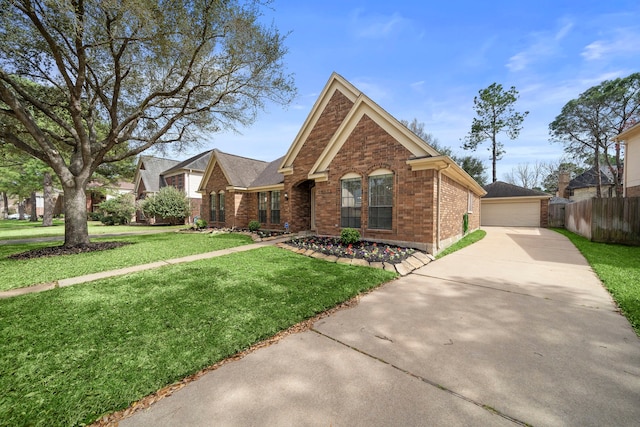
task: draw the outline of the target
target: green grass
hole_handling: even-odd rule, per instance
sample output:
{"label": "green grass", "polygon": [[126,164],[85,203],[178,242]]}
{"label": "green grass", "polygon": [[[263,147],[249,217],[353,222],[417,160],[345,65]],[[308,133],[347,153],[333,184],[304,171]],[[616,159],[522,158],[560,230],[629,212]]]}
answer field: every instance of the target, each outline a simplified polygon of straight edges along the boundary
{"label": "green grass", "polygon": [[449,254],[457,251],[478,241],[482,239],[486,236],[486,231],[482,230],[476,230],[461,239],[457,242],[436,255],[436,259],[441,258]]}
{"label": "green grass", "polygon": [[171,266],[107,280],[8,299],[0,301],[0,425],[63,426],[89,423],[106,414],[128,407],[132,402],[217,362],[366,290],[392,279],[395,275],[383,270],[331,263],[301,256],[272,246],[192,263]]}
{"label": "green grass", "polygon": [[639,336],[640,336],[640,246],[627,246],[615,244],[596,243],[564,229],[553,229],[569,238],[586,259],[610,293]]}
{"label": "green grass", "polygon": [[[0,220],[0,240],[7,240],[32,238],[64,236],[64,221],[55,219],[52,227],[42,227],[42,221],[35,222],[15,220]],[[98,221],[88,221],[88,230],[90,235],[137,232],[146,231],[156,231],[160,230],[164,232],[175,230],[186,227],[184,225],[174,226],[144,226],[140,225],[114,226],[107,226]]]}
{"label": "green grass", "polygon": [[152,262],[228,248],[251,243],[251,237],[234,233],[217,235],[213,237],[207,234],[172,233],[166,233],[92,239],[92,241],[124,241],[134,243],[115,249],[70,255],[22,260],[7,259],[8,255],[42,247],[60,245],[60,242],[0,245],[0,290],[6,290],[78,276]]}

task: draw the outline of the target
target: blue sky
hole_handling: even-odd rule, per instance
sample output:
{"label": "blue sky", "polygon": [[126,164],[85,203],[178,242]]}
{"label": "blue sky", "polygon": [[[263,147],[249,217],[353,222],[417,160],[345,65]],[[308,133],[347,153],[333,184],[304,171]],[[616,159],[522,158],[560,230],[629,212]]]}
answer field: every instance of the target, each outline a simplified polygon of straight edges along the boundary
{"label": "blue sky", "polygon": [[[332,72],[337,72],[398,119],[417,119],[443,144],[462,154],[461,140],[468,133],[474,115],[472,98],[494,81],[506,87],[514,86],[521,94],[515,108],[529,111],[519,139],[512,141],[503,135],[506,153],[498,165],[498,180],[519,163],[556,160],[563,155],[562,145],[548,142],[548,125],[559,113],[563,105],[588,88],[605,80],[624,76],[640,71],[640,4],[637,0],[521,1],[334,1],[275,0],[264,16],[284,33],[291,32],[286,42],[289,52],[285,59],[288,71],[294,74],[299,97],[289,106],[268,105],[251,127],[239,129],[242,134],[222,133],[207,136],[204,146],[174,157],[185,158],[205,149],[216,148],[226,152],[269,161],[285,154]],[[484,161],[490,176],[489,153],[483,145],[474,153]]]}

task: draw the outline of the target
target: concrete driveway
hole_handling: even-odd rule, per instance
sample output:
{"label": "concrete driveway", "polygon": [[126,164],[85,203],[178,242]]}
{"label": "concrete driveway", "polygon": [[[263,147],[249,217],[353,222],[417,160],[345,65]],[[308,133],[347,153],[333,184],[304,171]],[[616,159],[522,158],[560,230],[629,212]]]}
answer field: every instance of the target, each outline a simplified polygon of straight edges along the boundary
{"label": "concrete driveway", "polygon": [[259,350],[202,377],[171,396],[121,422],[120,426],[162,426],[275,425],[298,426],[444,425],[623,426],[637,426],[640,419],[640,342],[625,318],[616,312],[614,304],[584,259],[566,238],[546,229],[490,227],[484,240],[428,265],[365,296],[358,305],[317,322],[312,331],[288,336],[277,344]]}

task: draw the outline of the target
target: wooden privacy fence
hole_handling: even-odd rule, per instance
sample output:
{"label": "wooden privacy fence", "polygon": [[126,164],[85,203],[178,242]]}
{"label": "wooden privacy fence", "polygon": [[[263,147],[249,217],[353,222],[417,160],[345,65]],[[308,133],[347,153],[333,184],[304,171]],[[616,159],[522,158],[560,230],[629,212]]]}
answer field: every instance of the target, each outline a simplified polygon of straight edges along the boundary
{"label": "wooden privacy fence", "polygon": [[567,204],[565,206],[565,228],[571,231],[597,242],[623,243],[625,244],[640,245],[640,197],[633,198],[595,198]]}
{"label": "wooden privacy fence", "polygon": [[549,204],[549,208],[548,215],[549,213],[548,223],[548,227],[557,228],[563,228],[565,225],[565,209],[566,203],[555,203],[553,204]]}

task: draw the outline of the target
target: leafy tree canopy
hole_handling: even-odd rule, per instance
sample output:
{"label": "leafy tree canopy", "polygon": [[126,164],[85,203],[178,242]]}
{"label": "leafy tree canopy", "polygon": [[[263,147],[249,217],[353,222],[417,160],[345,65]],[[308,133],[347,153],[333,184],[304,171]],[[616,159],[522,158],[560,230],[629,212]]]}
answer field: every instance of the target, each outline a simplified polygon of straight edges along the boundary
{"label": "leafy tree canopy", "polygon": [[48,165],[58,177],[65,194],[65,246],[81,246],[88,243],[85,196],[86,186],[101,165],[114,163],[138,154],[151,147],[171,144],[177,147],[196,142],[203,132],[213,132],[251,123],[267,101],[288,104],[295,94],[292,77],[284,72],[284,37],[274,28],[260,24],[261,8],[270,3],[258,0],[201,1],[103,0],[16,0],[5,3],[0,20],[0,138]]}
{"label": "leafy tree canopy", "polygon": [[475,151],[482,142],[489,140],[491,144],[489,149],[491,153],[493,182],[497,181],[497,173],[496,162],[501,159],[505,152],[503,143],[498,140],[498,135],[503,132],[511,139],[515,139],[519,136],[524,118],[528,115],[528,111],[521,113],[515,110],[514,105],[520,95],[513,86],[508,90],[504,90],[501,84],[493,83],[487,88],[480,90],[478,96],[474,97],[474,108],[477,116],[473,120],[470,132],[465,138],[462,148]]}

